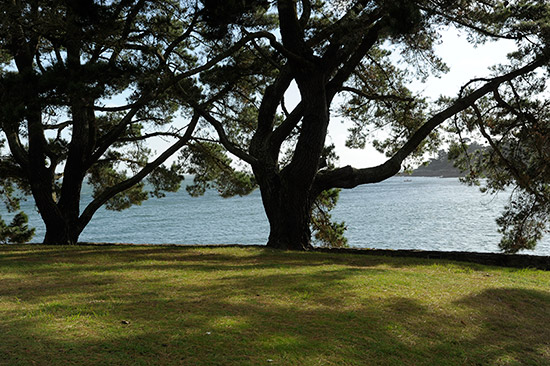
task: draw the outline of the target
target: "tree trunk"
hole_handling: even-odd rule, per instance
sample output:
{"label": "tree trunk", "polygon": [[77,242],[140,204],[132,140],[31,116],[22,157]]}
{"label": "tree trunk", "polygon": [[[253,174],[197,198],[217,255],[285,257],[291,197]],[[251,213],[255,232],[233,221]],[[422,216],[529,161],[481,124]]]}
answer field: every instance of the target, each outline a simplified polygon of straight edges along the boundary
{"label": "tree trunk", "polygon": [[69,224],[63,220],[53,224],[46,225],[46,234],[44,239],[43,244],[50,245],[77,245],[79,235],[81,230],[74,226]]}
{"label": "tree trunk", "polygon": [[288,250],[308,250],[312,248],[311,243],[311,233],[309,225],[311,216],[311,201],[308,197],[308,193],[296,185],[282,179],[280,174],[272,172],[268,177],[264,170],[255,172],[260,187],[264,208],[270,224],[270,233],[267,245],[268,247]]}
{"label": "tree trunk", "polygon": [[311,243],[311,232],[309,225],[311,218],[311,204],[307,198],[307,195],[292,187],[282,187],[276,192],[270,192],[269,198],[262,194],[264,207],[269,221],[270,231],[267,246],[272,248],[298,250],[307,250],[312,248]]}
{"label": "tree trunk", "polygon": [[267,246],[282,249],[305,250],[311,249],[311,233],[310,226],[312,205],[315,198],[312,194],[312,185],[319,168],[319,162],[324,146],[329,119],[329,113],[325,88],[324,89],[325,77],[321,71],[314,68],[297,80],[303,105],[303,115],[301,119],[300,134],[290,163],[280,170],[278,159],[280,144],[269,140],[274,135],[268,134],[255,136],[256,140],[251,150],[256,159],[263,163],[253,167],[254,173],[262,194],[263,205],[270,224],[270,233]]}
{"label": "tree trunk", "polygon": [[[61,210],[58,204],[57,205],[53,199],[45,199],[44,197],[34,194],[35,201],[46,227],[46,233],[42,244],[55,245],[73,245],[77,244],[78,238],[83,229],[78,216],[78,213],[67,209]],[[77,205],[79,202],[79,197],[75,198]]]}
{"label": "tree trunk", "polygon": [[[39,179],[39,176],[31,175],[32,183],[32,193],[39,212],[46,227],[46,234],[43,243],[50,245],[72,245],[76,244],[84,226],[80,224],[78,208],[75,211],[74,207],[78,207],[80,200],[80,195],[75,195],[70,197],[72,201],[69,203],[66,196],[65,200],[68,204],[63,207],[56,202],[53,196],[53,191],[50,187],[52,178],[46,179]],[[77,181],[78,187],[82,186]]]}

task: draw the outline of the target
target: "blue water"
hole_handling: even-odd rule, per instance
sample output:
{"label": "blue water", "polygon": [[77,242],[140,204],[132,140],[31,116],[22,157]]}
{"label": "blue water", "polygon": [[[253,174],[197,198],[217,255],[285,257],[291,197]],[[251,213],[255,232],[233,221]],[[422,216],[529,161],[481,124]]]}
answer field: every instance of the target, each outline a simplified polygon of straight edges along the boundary
{"label": "blue water", "polygon": [[[496,197],[480,193],[478,189],[461,184],[456,178],[395,177],[381,183],[361,186],[351,190],[342,191],[338,205],[333,214],[334,219],[346,222],[348,228],[346,233],[351,247],[458,251],[498,252],[499,237],[495,219],[506,203],[507,197],[504,193]],[[215,191],[209,191],[201,198],[192,198],[183,189],[176,193],[168,193],[164,199],[148,199],[140,206],[135,206],[121,212],[116,212],[100,209],[80,237],[80,241],[97,242],[172,244],[263,244],[267,241],[269,226],[262,206],[259,192],[255,191],[250,196],[225,199],[218,196]],[[42,241],[45,231],[44,227],[30,200],[22,206],[29,215],[30,225],[37,228],[34,242]],[[526,251],[525,254],[550,255],[550,240],[547,238],[540,243],[535,251]]]}

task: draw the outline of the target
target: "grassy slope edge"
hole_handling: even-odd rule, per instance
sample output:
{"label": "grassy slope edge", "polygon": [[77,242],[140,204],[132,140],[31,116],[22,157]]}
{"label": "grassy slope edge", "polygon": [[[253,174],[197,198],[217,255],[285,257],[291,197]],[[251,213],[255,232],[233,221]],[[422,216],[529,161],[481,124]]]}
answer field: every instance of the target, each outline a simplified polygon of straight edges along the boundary
{"label": "grassy slope edge", "polygon": [[0,365],[403,365],[550,365],[550,272],[536,270],[500,268],[446,261],[336,254],[283,252],[260,248],[208,248],[141,246],[75,247],[15,246],[0,246]]}

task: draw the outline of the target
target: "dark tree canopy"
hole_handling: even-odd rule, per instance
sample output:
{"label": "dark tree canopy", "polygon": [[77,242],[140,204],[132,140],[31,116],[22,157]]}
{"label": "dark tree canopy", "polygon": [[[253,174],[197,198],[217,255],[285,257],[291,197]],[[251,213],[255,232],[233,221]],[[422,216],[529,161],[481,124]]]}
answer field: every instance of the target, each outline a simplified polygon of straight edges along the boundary
{"label": "dark tree canopy", "polygon": [[[214,186],[224,196],[248,193],[259,186],[270,226],[269,247],[309,249],[312,224],[319,240],[341,240],[344,224],[332,223],[325,210],[335,205],[338,190],[378,182],[397,174],[406,162],[438,150],[449,138],[455,141],[452,155],[474,183],[481,177],[489,189],[498,190],[511,186],[516,187],[510,205],[500,221],[504,236],[502,248],[511,252],[532,246],[542,233],[548,212],[548,104],[545,92],[550,54],[550,4],[541,0],[502,1],[390,0],[290,0],[180,1],[141,0],[99,1],[11,1],[1,6],[0,56],[5,63],[0,80],[0,125],[11,154],[1,160],[0,170],[10,173],[8,181],[31,191],[48,230],[45,242],[74,242],[97,208],[104,204],[117,210],[147,198],[141,180],[148,175],[156,193],[177,188],[182,170],[196,175],[188,191],[195,196]],[[446,65],[434,53],[433,48],[447,27],[458,28],[475,44],[502,39],[514,41],[518,49],[481,79],[476,75],[453,96],[433,102],[409,88],[412,81],[434,75],[445,77]],[[335,115],[353,123],[347,144],[358,149],[369,143],[388,156],[386,163],[363,169],[338,165],[332,146],[327,143],[328,126]],[[176,139],[173,146],[150,163],[146,140],[156,136],[170,136]],[[95,188],[94,201],[80,213],[80,188],[86,175]],[[484,141],[489,147],[471,155],[465,145],[467,139]],[[168,168],[160,164],[181,147],[180,166]],[[295,88],[300,98],[292,103],[285,100]],[[183,114],[187,128],[173,118],[177,113]],[[386,137],[377,141],[375,131],[383,131]]]}
{"label": "dark tree canopy", "polygon": [[[213,48],[199,39],[206,28],[200,21],[200,9],[194,1],[121,0],[117,1],[29,0],[3,2],[0,6],[0,128],[10,152],[0,160],[3,190],[7,200],[13,200],[14,186],[31,193],[46,227],[45,243],[75,244],[79,235],[98,208],[105,204],[108,209],[120,210],[147,199],[148,194],[162,196],[162,191],[177,190],[183,177],[176,166],[168,167],[161,165],[188,141],[199,119],[188,106],[188,100],[200,98],[200,87],[197,83],[197,75],[211,67],[233,52],[228,43]],[[148,140],[161,137],[171,139],[173,145],[156,155],[148,147]],[[80,211],[81,187],[86,178],[93,187],[93,201]],[[142,181],[147,176],[150,193]]]}

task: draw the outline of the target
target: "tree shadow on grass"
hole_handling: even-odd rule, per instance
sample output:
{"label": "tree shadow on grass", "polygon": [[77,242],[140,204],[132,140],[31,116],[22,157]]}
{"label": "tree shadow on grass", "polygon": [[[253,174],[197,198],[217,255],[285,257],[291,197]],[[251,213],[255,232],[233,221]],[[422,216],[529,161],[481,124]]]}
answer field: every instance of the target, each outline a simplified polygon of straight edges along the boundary
{"label": "tree shadow on grass", "polygon": [[[479,264],[435,259],[410,258],[334,253],[308,252],[288,252],[256,246],[250,247],[183,246],[141,246],[109,245],[65,246],[61,247],[37,245],[12,245],[0,247],[0,264],[9,262],[11,266],[15,261],[21,268],[32,266],[36,263],[54,263],[58,264],[67,263],[87,263],[94,260],[95,270],[110,270],[112,262],[122,263],[126,265],[131,264],[136,269],[146,269],[152,266],[161,266],[166,269],[177,268],[184,262],[188,265],[194,262],[198,264],[195,268],[207,271],[216,271],[222,266],[229,267],[231,262],[241,268],[251,267],[260,268],[276,268],[282,266],[320,266],[330,264],[360,267],[369,267],[384,266],[394,268],[407,268],[413,266],[447,266],[452,265],[457,271],[466,272],[485,271],[487,267]],[[250,251],[249,255],[242,255],[243,251]],[[241,251],[233,255],[232,250]],[[148,264],[139,264],[147,260]],[[506,269],[511,272],[516,269]]]}
{"label": "tree shadow on grass", "polygon": [[[405,285],[382,297],[383,292],[371,293],[367,290],[384,279],[388,271],[386,258],[349,259],[324,255],[294,259],[290,262],[269,251],[243,257],[228,254],[206,255],[187,250],[161,254],[156,250],[133,250],[110,253],[113,263],[98,267],[89,251],[78,252],[77,258],[93,260],[94,265],[44,267],[45,259],[33,258],[23,270],[36,274],[38,280],[25,282],[22,289],[17,289],[15,282],[3,288],[6,296],[13,297],[21,292],[25,295],[20,304],[9,302],[10,308],[0,309],[2,340],[0,344],[0,365],[110,365],[117,364],[140,365],[323,365],[550,365],[550,293],[519,288],[490,288],[465,296],[442,307],[433,306],[425,299],[404,294]],[[115,266],[141,273],[141,278],[119,277],[112,271]],[[365,292],[357,289],[357,276]],[[142,264],[144,260],[152,261],[153,266]],[[52,263],[62,263],[58,257]]]}
{"label": "tree shadow on grass", "polygon": [[480,314],[476,319],[479,332],[472,342],[481,346],[474,348],[472,354],[477,355],[478,359],[488,364],[503,365],[550,365],[550,292],[545,292],[516,288],[496,288],[486,290],[479,294],[469,296],[459,301],[459,305],[469,307]]}
{"label": "tree shadow on grass", "polygon": [[[237,254],[231,254],[231,248],[162,247],[123,247],[117,246],[95,247],[58,247],[8,246],[0,258],[0,268],[8,266],[17,277],[4,279],[0,288],[0,296],[9,296],[28,301],[38,300],[44,297],[77,293],[88,295],[98,289],[115,287],[119,282],[122,286],[128,279],[119,274],[124,271],[161,272],[181,271],[205,274],[208,281],[208,274],[229,273],[221,278],[225,281],[236,281],[247,284],[247,288],[269,287],[283,293],[302,288],[322,294],[327,281],[334,282],[359,274],[370,277],[370,281],[375,281],[390,269],[429,266],[450,268],[461,273],[468,273],[487,268],[476,264],[453,263],[418,259],[314,253],[283,252],[266,248],[254,248],[244,256],[241,251]],[[308,271],[323,268],[320,274],[301,276],[308,278],[304,281],[297,280],[300,275],[288,275],[283,277],[279,274],[257,276],[257,271],[270,270],[281,272],[293,272],[298,268]],[[161,280],[139,279],[144,284],[149,281],[151,287]],[[31,280],[21,281],[20,277],[30,276],[40,280]],[[324,270],[327,266],[335,267],[331,271]]]}
{"label": "tree shadow on grass", "polygon": [[[91,328],[100,323],[107,329],[102,335],[90,334],[83,337],[67,328],[59,331],[43,329],[31,319],[15,322],[9,332],[4,332],[3,348],[9,365],[52,365],[61,364],[98,365],[126,364],[135,365],[259,365],[263,364],[306,365],[330,364],[350,365],[545,365],[549,363],[547,330],[540,330],[550,319],[545,312],[522,312],[512,324],[505,324],[504,329],[493,322],[512,315],[508,307],[494,308],[494,298],[504,295],[518,301],[531,303],[538,309],[540,299],[547,304],[548,294],[515,289],[503,291],[492,290],[464,300],[464,305],[486,320],[475,327],[479,331],[471,336],[463,336],[466,325],[444,313],[434,313],[416,301],[401,297],[393,298],[353,309],[321,307],[303,309],[270,304],[261,301],[236,304],[218,299],[210,299],[207,306],[184,300],[165,303],[157,299],[144,304],[128,303],[105,320],[91,318],[83,320]],[[147,305],[146,312],[129,314],[124,311]],[[16,342],[14,335],[31,342]],[[129,319],[128,324],[122,324],[119,319]],[[501,333],[510,326],[510,334]]]}

